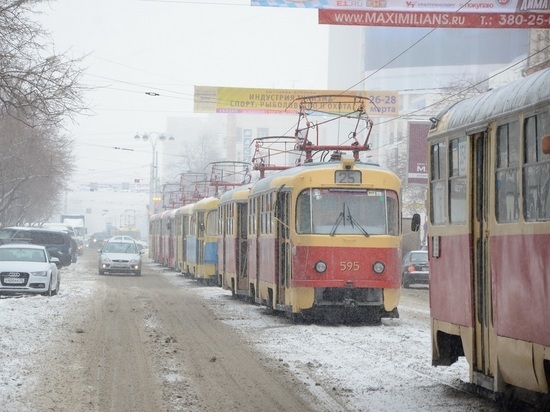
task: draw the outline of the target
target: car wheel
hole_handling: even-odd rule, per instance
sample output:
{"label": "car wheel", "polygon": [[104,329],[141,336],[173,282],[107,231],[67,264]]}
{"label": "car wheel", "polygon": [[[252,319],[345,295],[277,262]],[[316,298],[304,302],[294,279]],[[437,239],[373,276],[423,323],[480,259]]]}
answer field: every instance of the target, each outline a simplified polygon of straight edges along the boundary
{"label": "car wheel", "polygon": [[410,287],[410,283],[407,281],[405,277],[403,277],[402,280],[402,285],[404,288],[408,288]]}
{"label": "car wheel", "polygon": [[141,270],[139,270],[135,272],[136,277],[137,276],[141,276]]}
{"label": "car wheel", "polygon": [[59,276],[55,286],[55,289],[52,289],[50,286],[51,294],[50,296],[54,296],[57,295],[59,287]]}
{"label": "car wheel", "polygon": [[52,289],[51,278],[49,283],[48,290],[42,294],[45,296],[46,296],[50,297],[54,295],[53,291],[52,290]]}
{"label": "car wheel", "polygon": [[98,270],[99,275],[102,276],[105,274],[105,271],[100,269],[101,270]]}

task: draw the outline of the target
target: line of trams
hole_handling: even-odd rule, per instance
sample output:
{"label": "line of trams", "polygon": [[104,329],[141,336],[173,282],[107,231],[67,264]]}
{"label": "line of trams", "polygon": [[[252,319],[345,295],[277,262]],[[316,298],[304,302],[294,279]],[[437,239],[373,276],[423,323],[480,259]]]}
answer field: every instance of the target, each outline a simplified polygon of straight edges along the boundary
{"label": "line of trams", "polygon": [[[549,407],[550,357],[550,161],[550,68],[511,84],[457,103],[431,119],[433,124],[428,137],[428,250],[430,261],[430,300],[433,365],[450,365],[463,355],[468,360],[471,382],[500,396],[527,397],[539,407]],[[339,320],[344,319],[378,322],[384,317],[396,317],[400,297],[401,183],[395,174],[379,166],[343,157],[326,162],[313,162],[274,173],[258,181],[188,205],[150,217],[150,256],[156,261],[206,283],[222,286],[233,294],[295,318]],[[419,222],[416,215],[412,222],[416,229]]]}
{"label": "line of trams", "polygon": [[264,305],[271,310],[284,312],[293,317],[343,319],[361,319],[379,322],[382,316],[396,316],[400,292],[400,221],[399,196],[401,183],[393,173],[376,165],[357,163],[351,158],[322,163],[311,163],[272,174],[257,182],[232,189],[218,197],[209,197],[192,204],[152,216],[150,224],[150,255],[154,260],[208,284],[220,285],[236,295]]}

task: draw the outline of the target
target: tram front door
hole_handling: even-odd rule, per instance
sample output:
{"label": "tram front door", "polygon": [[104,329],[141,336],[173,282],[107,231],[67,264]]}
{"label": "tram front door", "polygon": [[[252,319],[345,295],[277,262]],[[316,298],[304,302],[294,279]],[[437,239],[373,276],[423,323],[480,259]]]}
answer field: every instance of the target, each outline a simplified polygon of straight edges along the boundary
{"label": "tram front door", "polygon": [[472,231],[473,263],[474,311],[475,319],[473,357],[472,364],[474,381],[478,384],[489,389],[493,390],[493,383],[490,377],[494,377],[494,366],[490,354],[492,353],[491,346],[493,342],[492,305],[492,295],[489,253],[489,232],[488,217],[490,170],[489,164],[490,156],[488,138],[487,131],[470,136],[473,148],[471,191]]}

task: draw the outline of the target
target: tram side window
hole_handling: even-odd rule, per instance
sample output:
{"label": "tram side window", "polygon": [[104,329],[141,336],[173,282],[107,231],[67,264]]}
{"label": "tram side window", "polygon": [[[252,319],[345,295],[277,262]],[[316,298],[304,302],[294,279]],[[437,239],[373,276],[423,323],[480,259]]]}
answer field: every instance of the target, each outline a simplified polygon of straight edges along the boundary
{"label": "tram side window", "polygon": [[208,213],[206,217],[206,223],[205,234],[208,236],[216,236],[218,233],[218,228],[217,224],[218,218],[218,214],[217,210],[213,210],[209,212]]}
{"label": "tram side window", "polygon": [[233,235],[234,233],[234,224],[233,226],[234,218],[234,204],[228,204],[230,205],[226,205],[224,211],[226,220],[225,227],[225,234],[229,235]]}
{"label": "tram side window", "polygon": [[387,202],[388,230],[388,234],[393,235],[398,235],[400,231],[399,224],[400,219],[398,218],[399,214],[399,203],[398,198],[396,193],[392,192],[387,192]]}
{"label": "tram side window", "polygon": [[550,220],[550,154],[543,154],[541,148],[541,138],[545,135],[550,134],[550,113],[543,113],[526,118],[524,122],[524,149],[525,157],[524,162],[523,185],[523,196],[524,202],[523,213],[525,221]]}
{"label": "tram side window", "polygon": [[519,215],[518,192],[519,152],[519,121],[514,121],[507,124],[504,124],[497,127],[497,159],[495,179],[496,186],[495,191],[496,196],[495,203],[496,218],[499,223],[506,223],[517,222]]}
{"label": "tram side window", "polygon": [[432,224],[446,224],[446,188],[445,184],[446,174],[446,161],[445,142],[434,143],[430,148],[430,161],[431,165],[430,180],[430,219]]}
{"label": "tram side window", "polygon": [[270,192],[269,194],[265,194],[261,196],[260,211],[261,224],[260,229],[260,233],[264,234],[268,234],[273,233],[272,228],[272,215],[273,211],[271,205],[271,201],[272,197]]}
{"label": "tram side window", "polygon": [[450,140],[450,144],[449,169],[450,173],[449,178],[450,218],[450,222],[456,224],[466,223],[466,196],[467,192],[466,187],[466,170],[467,148],[466,137],[461,138]]}
{"label": "tram side window", "polygon": [[197,234],[197,230],[196,232],[197,226],[197,217],[195,213],[192,214],[190,226],[189,233],[191,236],[196,236]]}
{"label": "tram side window", "polygon": [[249,206],[248,208],[249,212],[248,217],[248,232],[251,236],[256,234],[256,212],[257,214],[256,205],[256,198],[252,198],[249,202]]}
{"label": "tram side window", "polygon": [[229,212],[229,205],[224,205],[219,208],[219,209],[221,213],[221,217],[218,221],[218,226],[219,224],[218,231],[219,233],[225,235],[229,234],[228,216]]}
{"label": "tram side window", "polygon": [[296,212],[297,220],[296,224],[297,226],[297,232],[301,234],[309,234],[313,233],[311,211],[311,191],[305,190],[298,195],[297,202],[297,214]]}

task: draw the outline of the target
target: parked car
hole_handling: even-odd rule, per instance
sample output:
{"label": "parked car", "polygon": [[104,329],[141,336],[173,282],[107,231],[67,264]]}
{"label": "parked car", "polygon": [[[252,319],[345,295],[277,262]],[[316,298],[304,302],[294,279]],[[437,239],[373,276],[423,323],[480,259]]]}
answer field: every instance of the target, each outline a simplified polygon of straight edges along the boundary
{"label": "parked car", "polygon": [[126,240],[110,239],[101,246],[103,247],[99,250],[100,256],[99,255],[98,271],[99,275],[103,275],[107,273],[132,273],[137,276],[141,276],[142,260],[141,255],[142,253],[134,240]]}
{"label": "parked car", "polygon": [[0,244],[11,243],[15,242],[20,243],[27,243],[45,246],[51,256],[59,259],[58,267],[68,266],[72,263],[76,262],[77,253],[75,240],[66,232],[45,229],[32,227],[10,227],[0,229]]}
{"label": "parked car", "polygon": [[425,250],[415,250],[407,253],[404,257],[402,263],[402,284],[404,288],[409,288],[411,284],[420,284],[429,285],[429,269],[428,252]]}
{"label": "parked car", "polygon": [[5,244],[0,246],[0,293],[41,293],[48,296],[56,295],[59,291],[60,285],[60,277],[59,270],[56,264],[60,261],[55,257],[51,257],[45,246],[20,243]]}

